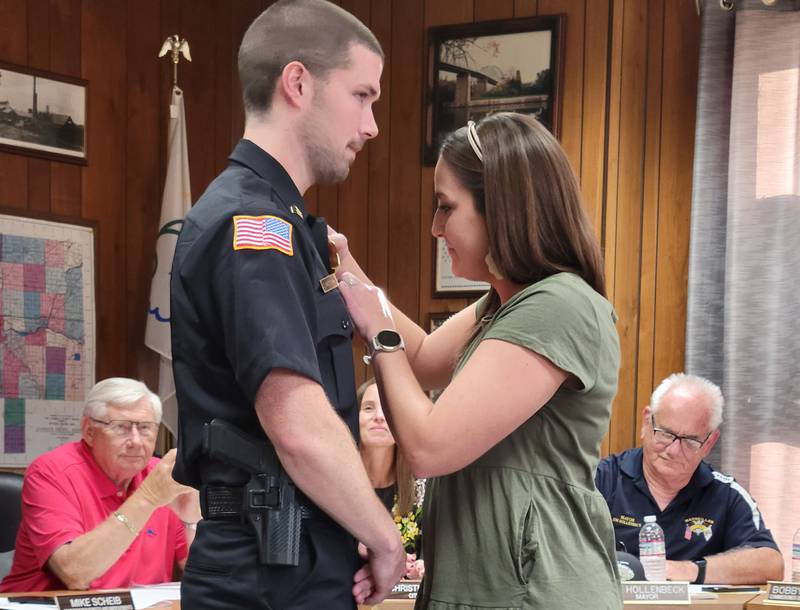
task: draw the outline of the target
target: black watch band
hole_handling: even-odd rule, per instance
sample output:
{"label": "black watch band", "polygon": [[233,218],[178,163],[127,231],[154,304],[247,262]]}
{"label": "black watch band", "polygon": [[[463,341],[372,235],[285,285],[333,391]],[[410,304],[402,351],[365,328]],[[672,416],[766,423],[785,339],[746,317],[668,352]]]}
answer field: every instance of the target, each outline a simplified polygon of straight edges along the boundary
{"label": "black watch band", "polygon": [[698,567],[698,571],[696,579],[694,580],[692,584],[703,584],[705,581],[706,570],[707,562],[705,558],[700,558],[702,559],[692,561]]}

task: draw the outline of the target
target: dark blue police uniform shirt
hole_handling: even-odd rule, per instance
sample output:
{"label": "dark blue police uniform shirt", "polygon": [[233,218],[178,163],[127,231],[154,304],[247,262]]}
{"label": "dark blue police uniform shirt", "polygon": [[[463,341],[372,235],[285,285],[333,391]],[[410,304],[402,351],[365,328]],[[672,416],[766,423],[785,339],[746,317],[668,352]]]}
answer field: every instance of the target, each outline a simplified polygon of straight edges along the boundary
{"label": "dark blue police uniform shirt", "polygon": [[628,552],[638,556],[638,535],[646,515],[655,515],[665,534],[667,560],[694,560],[738,547],[767,547],[777,549],[777,545],[766,526],[754,500],[733,478],[714,471],[708,463],[702,461],[688,483],[662,512],[650,493],[643,472],[641,447],[606,457],[600,461],[596,475],[596,486],[609,505],[617,541],[623,541]]}
{"label": "dark blue police uniform shirt", "polygon": [[[318,281],[329,273],[314,244],[302,196],[281,164],[249,140],[240,140],[231,155],[229,166],[214,180],[187,215],[177,242],[171,277],[171,325],[173,366],[179,410],[178,456],[174,472],[175,479],[198,488],[206,471],[201,449],[203,424],[218,417],[253,435],[265,437],[254,408],[256,394],[263,380],[273,368],[289,369],[321,384],[331,403],[357,437],[358,420],[351,346],[352,324],[338,289],[324,293]],[[234,249],[234,215],[259,217],[272,216],[271,224],[289,237],[290,249]]]}

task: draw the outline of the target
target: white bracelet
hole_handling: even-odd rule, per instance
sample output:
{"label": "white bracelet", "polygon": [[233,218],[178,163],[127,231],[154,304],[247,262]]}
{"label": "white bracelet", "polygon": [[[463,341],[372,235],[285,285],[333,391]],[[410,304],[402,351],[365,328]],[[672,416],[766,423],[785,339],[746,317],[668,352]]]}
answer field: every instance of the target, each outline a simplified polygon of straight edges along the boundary
{"label": "white bracelet", "polygon": [[197,530],[197,526],[198,522],[192,522],[182,521],[184,528],[185,528],[189,530]]}
{"label": "white bracelet", "polygon": [[118,511],[114,511],[113,515],[117,520],[125,525],[134,536],[138,536],[140,530],[137,528],[135,526],[126,515]]}

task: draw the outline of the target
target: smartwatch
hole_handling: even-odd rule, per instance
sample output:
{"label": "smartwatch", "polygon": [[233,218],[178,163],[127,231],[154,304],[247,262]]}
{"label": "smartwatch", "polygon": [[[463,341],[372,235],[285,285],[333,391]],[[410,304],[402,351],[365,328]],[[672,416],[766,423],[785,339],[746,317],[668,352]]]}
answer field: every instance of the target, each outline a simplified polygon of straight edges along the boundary
{"label": "smartwatch", "polygon": [[697,566],[698,570],[697,576],[692,584],[702,584],[705,582],[705,578],[707,562],[705,558],[700,558],[702,559],[692,561]]}
{"label": "smartwatch", "polygon": [[369,365],[376,352],[393,352],[405,348],[404,343],[402,338],[397,331],[389,329],[383,329],[376,334],[368,344],[369,354],[364,356],[364,362]]}

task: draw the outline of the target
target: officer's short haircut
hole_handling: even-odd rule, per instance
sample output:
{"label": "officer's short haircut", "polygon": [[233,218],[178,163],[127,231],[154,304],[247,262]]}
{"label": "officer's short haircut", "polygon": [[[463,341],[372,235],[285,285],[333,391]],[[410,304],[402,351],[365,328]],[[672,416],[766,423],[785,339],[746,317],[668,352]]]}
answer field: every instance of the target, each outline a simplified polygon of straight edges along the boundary
{"label": "officer's short haircut", "polygon": [[362,45],[383,59],[384,55],[380,44],[371,31],[352,14],[325,0],[280,0],[263,12],[249,27],[245,33],[238,54],[239,77],[242,85],[245,111],[247,115],[261,115],[269,111],[277,82],[285,66],[293,61],[300,61],[315,78],[325,80],[330,71],[348,67],[351,45]]}

